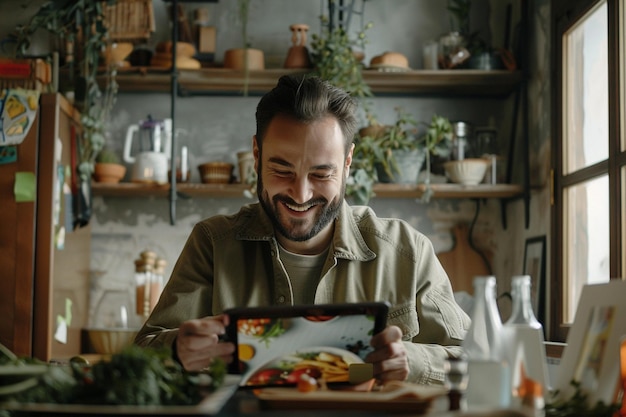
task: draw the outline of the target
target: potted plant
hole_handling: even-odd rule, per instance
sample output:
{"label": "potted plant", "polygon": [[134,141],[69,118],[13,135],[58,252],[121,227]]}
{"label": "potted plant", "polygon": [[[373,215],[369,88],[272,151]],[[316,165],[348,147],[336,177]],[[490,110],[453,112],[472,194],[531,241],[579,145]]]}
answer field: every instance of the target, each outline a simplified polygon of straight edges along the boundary
{"label": "potted plant", "polygon": [[103,147],[96,157],[94,169],[94,178],[97,182],[106,183],[119,183],[123,178],[126,172],[126,167],[122,164],[118,155],[114,152],[106,147]]}
{"label": "potted plant", "polygon": [[355,140],[351,173],[347,186],[346,195],[353,197],[357,204],[367,204],[374,195],[373,185],[378,182],[416,183],[425,156],[423,140],[417,139],[417,123],[409,113],[398,107],[396,111],[397,117],[393,125],[376,125],[361,129]]}
{"label": "potted plant", "polygon": [[376,162],[376,166],[378,171],[378,178],[380,182],[416,183],[418,175],[424,160],[424,154],[422,142],[417,139],[417,123],[411,115],[399,107],[395,109],[397,116],[395,123],[389,126],[384,126],[380,134],[375,137],[375,141],[382,150],[383,158]]}

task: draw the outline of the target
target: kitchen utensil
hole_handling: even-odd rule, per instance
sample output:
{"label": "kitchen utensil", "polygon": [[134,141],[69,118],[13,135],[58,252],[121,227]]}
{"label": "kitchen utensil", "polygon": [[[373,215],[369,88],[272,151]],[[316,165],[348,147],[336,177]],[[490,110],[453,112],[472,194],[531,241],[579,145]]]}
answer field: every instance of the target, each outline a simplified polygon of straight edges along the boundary
{"label": "kitchen utensil", "polygon": [[155,120],[148,116],[147,120],[141,121],[137,124],[130,125],[127,130],[124,148],[124,161],[133,164],[131,179],[134,182],[142,182],[163,184],[168,182],[167,174],[168,172],[168,161],[171,150],[171,132],[172,128],[171,119]]}
{"label": "kitchen utensil", "polygon": [[455,292],[464,291],[473,295],[473,283],[472,281],[475,276],[490,275],[490,268],[482,254],[475,249],[470,242],[469,225],[460,223],[454,226],[452,229],[454,240],[454,247],[450,251],[437,253],[438,258],[449,277],[452,287]]}

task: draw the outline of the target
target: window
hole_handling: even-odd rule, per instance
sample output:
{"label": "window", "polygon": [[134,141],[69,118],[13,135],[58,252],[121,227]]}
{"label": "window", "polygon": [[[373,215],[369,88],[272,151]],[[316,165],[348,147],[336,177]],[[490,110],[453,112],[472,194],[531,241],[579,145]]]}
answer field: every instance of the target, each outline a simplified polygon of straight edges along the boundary
{"label": "window", "polygon": [[624,241],[626,237],[625,201],[626,161],[624,130],[625,49],[624,40],[626,13],[626,0],[558,0],[553,3],[555,76],[553,165],[552,254],[552,295],[549,303],[550,339],[565,341],[569,326],[573,321],[582,287],[586,284],[605,282],[625,276]]}

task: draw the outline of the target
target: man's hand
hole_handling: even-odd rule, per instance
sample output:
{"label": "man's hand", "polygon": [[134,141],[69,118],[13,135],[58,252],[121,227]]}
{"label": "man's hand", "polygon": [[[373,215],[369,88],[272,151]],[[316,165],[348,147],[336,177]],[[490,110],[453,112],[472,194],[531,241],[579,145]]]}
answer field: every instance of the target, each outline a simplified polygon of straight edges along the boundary
{"label": "man's hand", "polygon": [[370,344],[375,350],[368,354],[365,361],[373,364],[373,368],[374,377],[381,381],[397,380],[404,381],[408,377],[409,369],[406,349],[402,341],[402,331],[396,326],[387,326],[384,330],[372,337]]}
{"label": "man's hand", "polygon": [[176,352],[180,362],[187,371],[198,371],[210,365],[213,359],[219,357],[227,363],[232,363],[235,347],[233,343],[219,341],[219,336],[225,334],[225,329],[229,322],[228,316],[224,315],[206,317],[199,319],[195,319],[184,322],[180,325],[178,335],[176,341]]}

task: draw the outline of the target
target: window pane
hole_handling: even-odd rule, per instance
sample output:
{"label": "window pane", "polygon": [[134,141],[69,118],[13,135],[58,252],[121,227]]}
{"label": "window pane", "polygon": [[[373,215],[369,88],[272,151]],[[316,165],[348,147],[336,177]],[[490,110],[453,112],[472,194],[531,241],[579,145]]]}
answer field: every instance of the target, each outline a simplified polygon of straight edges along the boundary
{"label": "window pane", "polygon": [[564,190],[565,209],[563,251],[565,256],[564,263],[564,323],[571,323],[574,317],[578,301],[583,285],[590,283],[608,282],[610,277],[609,264],[609,211],[608,176],[604,176],[570,187]]}
{"label": "window pane", "polygon": [[564,175],[608,158],[608,42],[607,9],[606,1],[599,6],[591,11],[564,35],[564,95],[563,99],[565,116],[563,123]]}

